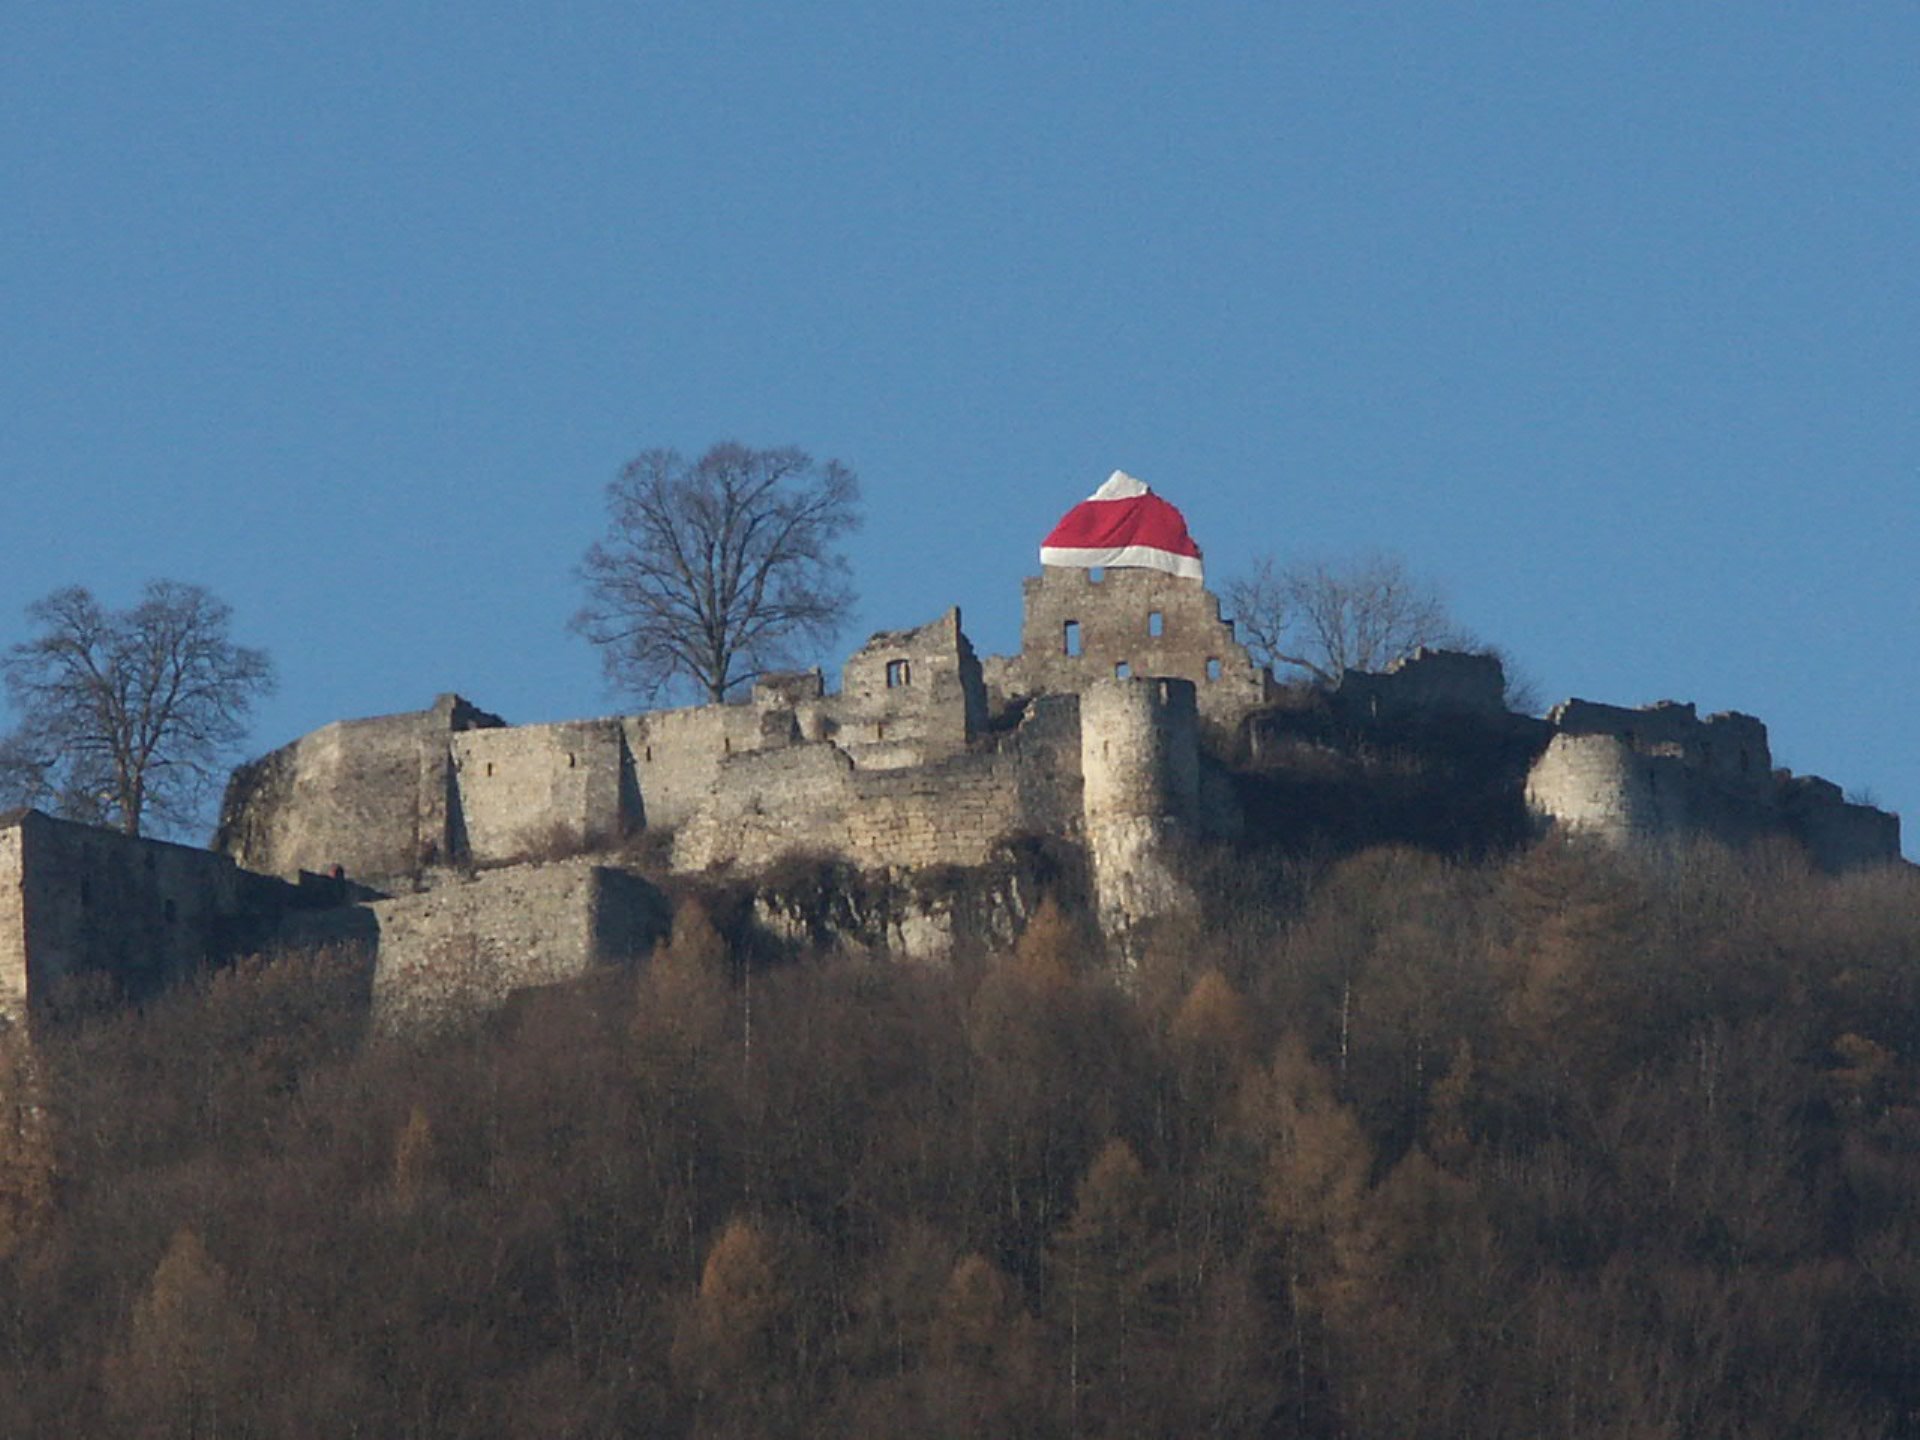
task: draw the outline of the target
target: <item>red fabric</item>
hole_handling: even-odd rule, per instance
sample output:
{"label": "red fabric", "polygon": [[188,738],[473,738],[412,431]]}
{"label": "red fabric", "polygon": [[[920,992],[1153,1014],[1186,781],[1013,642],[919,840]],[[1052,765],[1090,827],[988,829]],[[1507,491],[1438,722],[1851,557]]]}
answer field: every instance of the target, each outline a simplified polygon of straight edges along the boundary
{"label": "red fabric", "polygon": [[1124,499],[1083,501],[1068,512],[1043,542],[1044,548],[1069,549],[1103,549],[1143,546],[1198,560],[1201,552],[1189,534],[1183,517],[1174,506],[1150,492]]}

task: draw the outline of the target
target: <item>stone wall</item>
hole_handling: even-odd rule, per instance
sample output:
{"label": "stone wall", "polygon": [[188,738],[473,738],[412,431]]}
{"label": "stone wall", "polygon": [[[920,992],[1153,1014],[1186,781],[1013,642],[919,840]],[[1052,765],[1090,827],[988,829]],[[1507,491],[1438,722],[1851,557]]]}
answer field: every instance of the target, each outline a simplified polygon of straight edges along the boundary
{"label": "stone wall", "polygon": [[29,960],[25,906],[25,868],[24,811],[0,816],[0,1019],[13,1023],[28,1014],[28,982]]}
{"label": "stone wall", "polygon": [[214,847],[247,869],[291,878],[301,871],[328,872],[336,865],[373,884],[390,883],[450,857],[449,811],[452,794],[449,742],[453,734],[500,726],[503,722],[449,693],[425,711],[333,723],[236,770],[227,789]]}
{"label": "stone wall", "polygon": [[1410,717],[1472,715],[1488,718],[1503,717],[1506,713],[1504,669],[1496,655],[1421,648],[1393,662],[1380,674],[1353,670],[1344,673],[1330,700],[1335,710],[1345,717],[1373,720],[1403,720]]}
{"label": "stone wall", "polygon": [[457,802],[454,850],[477,864],[498,863],[520,858],[612,847],[640,822],[641,805],[620,722],[608,720],[478,730],[450,736]]}
{"label": "stone wall", "polygon": [[854,753],[861,768],[894,767],[944,758],[961,752],[986,727],[987,704],[980,663],[961,627],[961,613],[956,607],[934,622],[914,629],[876,632],[845,664],[840,692],[833,707],[836,743]]}
{"label": "stone wall", "polygon": [[1027,702],[1012,727],[995,736],[995,752],[1011,758],[1024,832],[1051,835],[1077,840],[1082,836],[1084,816],[1081,739],[1081,703],[1078,694],[1040,695]]}
{"label": "stone wall", "polygon": [[[1527,805],[1539,817],[1617,844],[1652,844],[1696,836],[1738,846],[1775,833],[1798,839],[1816,864],[1832,872],[1899,859],[1899,818],[1870,806],[1846,803],[1838,787],[1817,777],[1795,777],[1781,770],[1756,778],[1749,767],[1765,750],[1765,733],[1750,716],[1716,717],[1702,724],[1679,712],[1692,708],[1665,704],[1652,710],[1618,713],[1656,719],[1658,728],[1634,730],[1635,742],[1600,727],[1554,735],[1525,783]],[[1700,730],[1716,737],[1716,750],[1703,752]],[[1715,725],[1721,720],[1734,721],[1724,730]]]}
{"label": "stone wall", "polygon": [[725,705],[660,711],[622,718],[621,725],[639,791],[642,824],[650,828],[678,829],[707,804],[721,764],[732,755],[758,751],[763,741],[763,711],[751,706]]}
{"label": "stone wall", "polygon": [[1010,756],[974,753],[904,770],[860,770],[837,745],[809,745],[738,756],[725,763],[710,804],[676,834],[672,863],[677,870],[701,870],[717,867],[757,870],[795,853],[837,858],[865,867],[981,864],[999,840],[1024,830],[1018,762]]}
{"label": "stone wall", "polygon": [[657,890],[633,875],[580,861],[488,871],[423,892],[374,902],[364,909],[372,915],[378,956],[373,983],[374,1020],[380,1028],[420,1030],[496,1008],[514,990],[576,978],[601,965],[641,959],[670,927],[670,906]]}
{"label": "stone wall", "polygon": [[1619,844],[1652,842],[1680,832],[1687,820],[1681,769],[1674,761],[1643,756],[1614,735],[1593,733],[1554,735],[1525,782],[1528,808],[1572,830]]}
{"label": "stone wall", "polygon": [[1817,777],[1783,777],[1781,784],[1781,807],[1790,829],[1821,868],[1834,872],[1890,862],[1900,856],[1901,834],[1899,817],[1869,805],[1847,802],[1838,786]]}
{"label": "stone wall", "polygon": [[1565,701],[1550,712],[1547,721],[1565,735],[1611,735],[1641,754],[1678,759],[1690,768],[1765,792],[1770,785],[1772,763],[1766,726],[1755,717],[1733,711],[1699,718],[1694,704],[1666,701],[1635,709],[1576,699]]}
{"label": "stone wall", "polygon": [[296,902],[293,889],[239,870],[228,856],[57,819],[32,811],[17,811],[0,820],[0,1008],[18,1020],[34,1005],[92,976],[110,977],[115,990],[135,998],[146,996],[204,966],[260,943],[275,912]]}
{"label": "stone wall", "polygon": [[1221,617],[1219,601],[1200,582],[1150,569],[1119,568],[1102,571],[1050,566],[1023,583],[1024,611],[1020,656],[988,663],[987,679],[1007,700],[1018,694],[1083,691],[1096,680],[1140,676],[1174,676],[1194,683],[1200,717],[1229,731],[1266,699],[1270,680],[1234,636],[1232,625]]}

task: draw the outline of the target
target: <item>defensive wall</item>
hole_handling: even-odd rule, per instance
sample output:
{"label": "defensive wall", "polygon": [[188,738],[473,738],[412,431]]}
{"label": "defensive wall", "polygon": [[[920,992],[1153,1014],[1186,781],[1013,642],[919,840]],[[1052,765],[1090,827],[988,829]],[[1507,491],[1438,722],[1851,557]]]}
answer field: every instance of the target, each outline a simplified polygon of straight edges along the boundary
{"label": "defensive wall", "polygon": [[[497,865],[537,855],[606,849],[645,829],[673,832],[702,821],[710,834],[724,814],[741,834],[740,863],[755,863],[768,846],[754,839],[753,810],[768,794],[809,797],[837,815],[867,800],[878,809],[872,824],[848,818],[846,853],[870,856],[890,833],[923,835],[915,853],[936,848],[934,824],[915,826],[908,817],[924,784],[836,786],[833,767],[843,761],[867,775],[920,769],[964,756],[986,725],[986,697],[979,663],[953,609],[926,627],[878,634],[847,662],[840,693],[828,696],[818,672],[764,677],[745,704],[709,705],[604,719],[511,727],[455,695],[444,695],[428,710],[329,725],[235,771],[214,845],[248,868],[279,875],[340,870],[374,886],[398,887],[434,865]],[[962,835],[928,864],[979,853],[981,846]],[[728,847],[716,840],[689,849],[704,865],[726,860]],[[786,849],[797,825],[814,823],[811,811],[788,816]],[[768,757],[759,767],[735,764],[751,756]],[[952,809],[961,829],[971,807]]]}
{"label": "defensive wall", "polygon": [[[1320,732],[1305,746],[1298,701],[1255,665],[1201,582],[1144,568],[1094,571],[1050,567],[1026,582],[1021,653],[979,660],[954,609],[918,628],[878,632],[846,661],[837,692],[815,671],[763,677],[745,701],[550,725],[509,726],[453,695],[422,712],[329,726],[237,772],[218,844],[243,865],[283,875],[340,868],[369,884],[403,889],[431,865],[495,866],[533,857],[609,851],[646,830],[664,834],[674,869],[753,871],[800,852],[872,868],[975,864],[1008,836],[1037,832],[1091,847],[1093,819],[1104,822],[1110,877],[1176,831],[1230,837],[1241,829],[1227,772],[1234,763],[1285,764],[1287,755],[1379,746],[1379,737],[1419,727],[1498,757],[1501,783],[1538,818],[1626,844],[1696,832],[1738,843],[1776,831],[1798,836],[1822,864],[1837,867],[1897,856],[1897,821],[1773,770],[1765,727],[1749,715],[1710,715],[1671,701],[1637,710],[1571,699],[1541,721],[1508,713],[1498,658],[1423,648],[1377,674],[1350,672],[1310,700]],[[1191,763],[1177,774],[1135,732],[1145,696]],[[1123,817],[1111,800],[1109,753],[1160,800]],[[1111,913],[1143,915],[1149,885]],[[1504,778],[1515,754],[1531,767],[1524,780]]]}
{"label": "defensive wall", "polygon": [[18,1023],[29,1015],[29,1004],[53,1003],[94,989],[126,998],[141,999],[207,965],[263,943],[282,914],[320,900],[311,892],[245,871],[228,856],[20,810],[0,816],[0,1016]]}
{"label": "defensive wall", "polygon": [[1344,671],[1329,698],[1333,709],[1350,721],[1387,723],[1437,717],[1475,717],[1489,722],[1507,718],[1504,668],[1496,655],[1435,649],[1424,646],[1390,663],[1383,672]]}
{"label": "defensive wall", "polygon": [[341,864],[359,875],[381,879],[407,875],[449,858],[450,808],[454,795],[451,737],[471,730],[502,727],[505,722],[445,693],[426,711],[334,722],[236,770],[228,785],[214,847],[248,870],[291,877],[303,870],[326,872]]}
{"label": "defensive wall", "polygon": [[[360,945],[377,957],[373,986],[380,1013],[426,1019],[643,951],[665,923],[658,893],[623,867],[624,846],[649,831],[672,870],[752,877],[797,856],[894,877],[988,867],[1026,836],[1075,852],[1104,925],[1116,935],[1187,903],[1180,856],[1197,838],[1285,844],[1306,798],[1343,821],[1308,842],[1363,843],[1395,803],[1454,810],[1461,823],[1429,832],[1455,845],[1477,824],[1517,837],[1530,815],[1616,843],[1643,845],[1700,833],[1738,844],[1769,833],[1791,835],[1832,870],[1898,858],[1898,818],[1845,800],[1830,783],[1773,769],[1765,727],[1750,715],[1707,715],[1670,701],[1637,710],[1572,699],[1541,720],[1508,713],[1498,658],[1423,649],[1376,675],[1351,671],[1330,691],[1277,686],[1251,659],[1201,582],[1148,570],[1047,570],[1026,582],[1021,653],[980,660],[953,609],[917,628],[879,632],[849,658],[832,692],[819,671],[763,676],[742,702],[519,727],[448,694],[423,711],[330,724],[234,772],[213,854],[16,813],[0,823],[0,1007],[14,1011],[95,971],[135,994],[277,931],[283,943]],[[897,896],[860,923],[887,942],[923,952],[954,933],[954,907],[904,900],[898,878],[879,887]],[[1438,780],[1427,789],[1353,786],[1366,767],[1388,774],[1408,756]],[[1017,903],[1003,897],[981,911],[1002,925]],[[1306,782],[1255,785],[1290,771]]]}
{"label": "defensive wall", "polygon": [[643,959],[670,928],[670,906],[653,885],[624,871],[580,860],[485,872],[417,894],[400,895],[369,904],[375,963],[372,994],[375,1024],[380,1028],[422,1030],[498,1007],[512,991],[578,978],[603,965]]}
{"label": "defensive wall", "polygon": [[1833,871],[1899,859],[1899,818],[1871,806],[1849,803],[1832,783],[1773,768],[1767,728],[1753,716],[1732,712],[1699,717],[1693,704],[1663,701],[1637,710],[1575,699],[1556,707],[1546,718],[1553,734],[1527,777],[1526,802],[1544,820],[1615,844],[1647,846],[1696,835],[1738,846],[1773,833],[1798,840],[1818,866]]}

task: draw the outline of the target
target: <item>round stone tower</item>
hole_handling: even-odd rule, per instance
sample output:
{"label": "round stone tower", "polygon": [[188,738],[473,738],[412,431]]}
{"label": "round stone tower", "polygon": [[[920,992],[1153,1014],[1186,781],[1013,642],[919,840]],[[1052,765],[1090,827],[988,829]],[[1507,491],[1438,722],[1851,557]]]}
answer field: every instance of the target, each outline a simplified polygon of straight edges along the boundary
{"label": "round stone tower", "polygon": [[1526,800],[1531,810],[1546,820],[1618,844],[1643,843],[1682,832],[1688,821],[1680,764],[1641,755],[1622,740],[1609,734],[1557,734],[1533,767],[1526,784]]}
{"label": "round stone tower", "polygon": [[1199,805],[1198,723],[1194,683],[1177,677],[1102,679],[1082,690],[1080,701],[1084,823],[1100,919],[1110,934],[1122,935],[1137,922],[1179,908],[1189,896],[1174,871],[1176,842],[1196,831]]}

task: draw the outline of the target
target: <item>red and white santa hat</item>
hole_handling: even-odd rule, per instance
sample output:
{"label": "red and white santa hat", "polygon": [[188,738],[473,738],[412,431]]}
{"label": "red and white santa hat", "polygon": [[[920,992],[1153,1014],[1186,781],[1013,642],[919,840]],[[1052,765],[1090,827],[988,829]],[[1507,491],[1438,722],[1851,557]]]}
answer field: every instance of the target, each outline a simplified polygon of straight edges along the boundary
{"label": "red and white santa hat", "polygon": [[1041,545],[1040,556],[1043,565],[1070,567],[1144,567],[1198,580],[1203,580],[1201,552],[1189,534],[1182,514],[1138,479],[1116,470],[1094,494],[1068,511]]}

